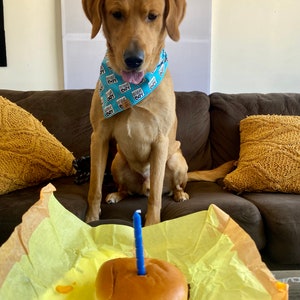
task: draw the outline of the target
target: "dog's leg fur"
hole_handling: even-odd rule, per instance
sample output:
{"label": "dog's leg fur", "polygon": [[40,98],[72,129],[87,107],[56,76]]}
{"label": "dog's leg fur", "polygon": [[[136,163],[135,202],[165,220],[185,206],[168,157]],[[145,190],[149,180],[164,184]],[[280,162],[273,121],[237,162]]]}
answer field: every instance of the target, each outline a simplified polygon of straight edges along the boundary
{"label": "dog's leg fur", "polygon": [[168,160],[167,163],[166,173],[165,177],[165,181],[167,181],[169,177],[168,191],[173,197],[174,201],[179,202],[181,202],[189,199],[189,195],[184,191],[187,181],[187,173],[188,167],[186,161],[182,155],[182,154],[179,148]]}
{"label": "dog's leg fur", "polygon": [[[101,141],[101,137],[94,137],[98,133],[94,132],[91,138],[92,139],[91,146],[91,157],[94,157],[91,161],[91,169],[90,186],[88,198],[89,208],[86,219],[87,222],[98,220],[100,211],[99,211],[102,195],[102,185],[104,176],[104,172],[108,153],[108,142]],[[97,139],[97,142],[94,141]]]}
{"label": "dog's leg fur", "polygon": [[129,195],[136,194],[148,196],[147,190],[149,190],[149,186],[145,188],[145,181],[150,181],[146,178],[150,175],[148,174],[142,175],[131,169],[128,163],[125,158],[121,153],[119,149],[112,163],[111,170],[113,177],[114,181],[118,187],[118,191],[108,194],[106,198],[106,202],[110,204],[117,203],[125,198]]}
{"label": "dog's leg fur", "polygon": [[93,127],[93,132],[91,136],[91,169],[90,186],[89,190],[88,199],[89,208],[87,213],[86,220],[88,222],[94,221],[99,219],[100,207],[102,196],[102,185],[105,171],[109,148],[109,132],[104,130],[103,129],[102,122],[99,118],[99,114],[98,113],[101,109],[97,94],[98,92],[98,85],[95,90],[91,106],[90,115],[91,123]]}
{"label": "dog's leg fur", "polygon": [[169,140],[167,136],[160,135],[157,141],[152,145],[150,157],[150,189],[147,208],[147,212],[146,221],[145,225],[147,226],[153,224],[160,223],[161,199],[163,190],[163,186],[165,170],[168,152],[168,148]]}

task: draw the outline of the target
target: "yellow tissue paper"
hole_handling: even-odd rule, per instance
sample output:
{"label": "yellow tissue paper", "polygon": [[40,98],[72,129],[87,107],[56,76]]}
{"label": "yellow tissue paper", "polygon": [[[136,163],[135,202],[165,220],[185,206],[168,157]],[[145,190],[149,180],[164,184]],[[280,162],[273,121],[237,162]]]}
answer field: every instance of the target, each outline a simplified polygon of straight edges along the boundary
{"label": "yellow tissue paper", "polygon": [[[0,249],[0,299],[10,300],[57,299],[95,299],[95,288],[94,284],[97,272],[102,263],[113,258],[134,256],[134,235],[133,228],[121,225],[103,225],[96,227],[90,227],[64,208],[55,198],[53,194],[55,188],[50,184],[41,190],[41,199],[24,214],[22,223],[15,230],[9,239]],[[262,261],[254,243],[248,235],[226,214],[214,205],[210,205],[208,211],[203,211],[180,218],[143,228],[143,237],[145,256],[166,260],[175,265],[185,274],[190,287],[190,300],[213,299],[288,299],[288,285],[283,283],[279,284]]]}

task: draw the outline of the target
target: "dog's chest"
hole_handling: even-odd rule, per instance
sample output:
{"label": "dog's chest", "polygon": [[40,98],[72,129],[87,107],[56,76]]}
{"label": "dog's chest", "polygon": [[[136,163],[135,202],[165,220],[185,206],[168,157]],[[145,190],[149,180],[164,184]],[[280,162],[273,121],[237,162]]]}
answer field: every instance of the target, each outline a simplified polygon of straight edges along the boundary
{"label": "dog's chest", "polygon": [[154,105],[152,102],[150,106],[144,105],[143,107],[137,106],[120,114],[120,119],[115,124],[113,134],[123,154],[124,154],[128,161],[139,161],[144,163],[149,161],[152,146],[158,139],[162,135],[167,137],[175,121],[174,117],[175,113],[170,113],[170,107],[161,103]]}
{"label": "dog's chest", "polygon": [[123,112],[119,122],[116,122],[114,128],[114,136],[118,142],[126,139],[132,142],[151,143],[161,134],[167,136],[174,121],[172,116],[168,116],[161,112],[165,109],[162,107],[159,108],[160,112],[153,113],[153,106],[151,111],[144,108],[136,107],[124,112]]}

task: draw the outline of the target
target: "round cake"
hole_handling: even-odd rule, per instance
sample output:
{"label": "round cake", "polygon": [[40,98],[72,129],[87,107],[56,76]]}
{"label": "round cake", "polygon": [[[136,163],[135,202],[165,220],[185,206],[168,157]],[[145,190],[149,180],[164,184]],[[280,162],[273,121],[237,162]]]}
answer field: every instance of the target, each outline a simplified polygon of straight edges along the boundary
{"label": "round cake", "polygon": [[96,280],[96,299],[101,300],[142,300],[151,300],[188,300],[188,286],[185,278],[178,268],[168,262],[156,259],[146,258],[145,261],[146,275],[137,275],[136,258],[118,258],[105,262],[99,269]]}

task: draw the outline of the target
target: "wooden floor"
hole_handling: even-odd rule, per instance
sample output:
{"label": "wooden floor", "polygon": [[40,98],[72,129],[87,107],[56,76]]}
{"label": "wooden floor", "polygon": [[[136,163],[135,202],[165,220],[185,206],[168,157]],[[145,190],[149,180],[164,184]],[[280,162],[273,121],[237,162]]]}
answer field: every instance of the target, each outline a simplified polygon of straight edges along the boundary
{"label": "wooden floor", "polygon": [[299,300],[300,298],[300,270],[288,270],[286,271],[272,271],[272,272],[277,280],[289,284],[289,300]]}

